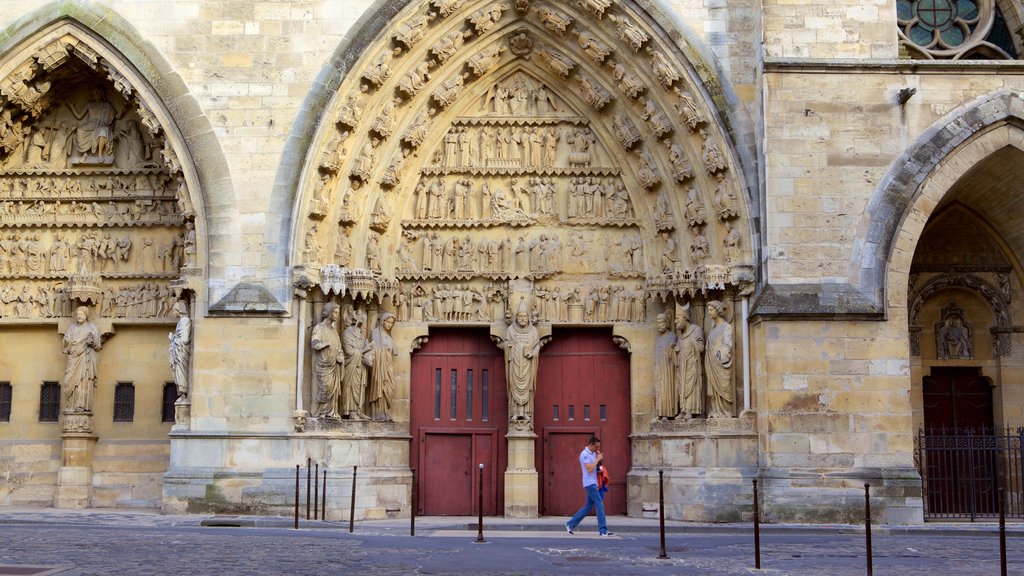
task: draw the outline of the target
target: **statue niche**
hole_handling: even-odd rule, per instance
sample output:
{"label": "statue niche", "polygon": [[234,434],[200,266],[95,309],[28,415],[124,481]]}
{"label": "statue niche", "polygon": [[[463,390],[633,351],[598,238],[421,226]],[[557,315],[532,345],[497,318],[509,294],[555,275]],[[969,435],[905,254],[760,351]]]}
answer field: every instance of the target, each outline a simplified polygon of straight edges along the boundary
{"label": "statue niche", "polygon": [[973,338],[970,324],[965,321],[964,312],[954,301],[942,309],[940,320],[935,326],[936,344],[936,359],[947,360],[969,359],[973,358]]}

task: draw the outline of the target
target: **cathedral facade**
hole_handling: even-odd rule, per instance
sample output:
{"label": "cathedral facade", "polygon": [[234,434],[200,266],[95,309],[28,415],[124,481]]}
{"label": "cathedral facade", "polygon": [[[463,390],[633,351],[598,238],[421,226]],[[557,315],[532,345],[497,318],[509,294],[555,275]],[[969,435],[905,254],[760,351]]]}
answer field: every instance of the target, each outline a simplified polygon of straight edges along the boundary
{"label": "cathedral facade", "polygon": [[858,520],[867,483],[881,522],[914,524],[933,514],[983,510],[998,486],[1020,502],[1023,473],[997,455],[968,497],[944,481],[939,464],[962,464],[927,452],[936,429],[992,438],[1024,425],[1024,356],[1019,182],[1024,182],[1024,7],[1010,0],[874,0],[849,5],[819,0],[582,0],[54,1],[1,0],[0,10],[0,409],[0,506],[159,507],[167,511],[283,514],[293,506],[297,467],[323,474],[326,515],[340,516],[355,482],[359,518],[429,515],[567,515],[579,505],[577,453],[591,436],[600,436],[611,481],[608,513],[640,516],[657,510],[660,474],[669,519],[737,522],[753,515],[752,481],[758,480],[764,516],[773,521],[825,522]]}

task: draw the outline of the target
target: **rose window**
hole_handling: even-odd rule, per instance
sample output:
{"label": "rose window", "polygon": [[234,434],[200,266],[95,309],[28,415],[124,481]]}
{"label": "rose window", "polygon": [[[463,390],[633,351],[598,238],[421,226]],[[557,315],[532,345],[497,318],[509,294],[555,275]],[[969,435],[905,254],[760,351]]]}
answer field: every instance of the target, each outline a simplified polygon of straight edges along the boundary
{"label": "rose window", "polygon": [[911,57],[933,59],[1011,59],[1015,57],[1015,51],[1004,20],[993,0],[897,0],[897,8],[900,42]]}

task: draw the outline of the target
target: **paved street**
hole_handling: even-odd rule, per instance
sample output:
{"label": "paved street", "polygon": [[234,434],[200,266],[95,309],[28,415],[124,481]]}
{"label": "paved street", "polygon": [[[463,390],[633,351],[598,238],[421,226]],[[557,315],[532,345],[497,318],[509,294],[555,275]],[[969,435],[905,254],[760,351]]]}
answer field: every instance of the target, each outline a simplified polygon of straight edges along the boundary
{"label": "paved street", "polygon": [[[598,538],[593,531],[593,518],[587,519],[574,537],[558,530],[560,519],[543,519],[527,525],[502,519],[485,520],[487,544],[474,544],[476,532],[460,519],[419,519],[416,538],[408,537],[408,521],[361,522],[350,535],[345,524],[311,523],[299,530],[269,527],[204,527],[199,524],[208,517],[90,511],[81,514],[55,511],[0,513],[0,575],[49,573],[62,575],[267,574],[297,575],[336,574],[679,574],[691,575],[796,574],[865,575],[864,536],[856,527],[766,527],[762,540],[763,571],[753,569],[753,544],[748,526],[700,526],[672,523],[668,543],[669,560],[658,560],[658,536],[653,523],[630,519],[609,519],[613,529],[621,530],[612,538]],[[874,568],[877,575],[998,575],[998,538],[994,526],[948,526],[911,529],[876,527],[874,537]],[[1009,574],[1024,574],[1023,532],[1015,527],[1010,536]],[[287,524],[287,519],[247,519],[245,524]]]}

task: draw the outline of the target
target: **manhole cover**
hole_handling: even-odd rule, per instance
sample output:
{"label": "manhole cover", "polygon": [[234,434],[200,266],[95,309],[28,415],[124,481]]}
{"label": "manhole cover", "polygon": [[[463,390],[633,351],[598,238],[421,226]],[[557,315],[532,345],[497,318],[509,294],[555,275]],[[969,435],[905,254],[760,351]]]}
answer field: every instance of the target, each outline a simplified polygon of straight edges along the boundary
{"label": "manhole cover", "polygon": [[47,576],[61,573],[71,568],[67,566],[51,566],[29,565],[0,565],[0,576]]}

